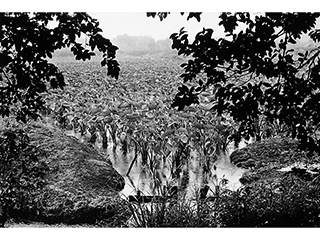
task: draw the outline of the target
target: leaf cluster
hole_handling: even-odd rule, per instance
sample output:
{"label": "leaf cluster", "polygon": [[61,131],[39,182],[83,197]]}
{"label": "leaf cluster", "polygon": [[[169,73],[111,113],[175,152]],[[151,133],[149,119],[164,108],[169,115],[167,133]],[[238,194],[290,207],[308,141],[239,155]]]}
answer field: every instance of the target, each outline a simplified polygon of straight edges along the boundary
{"label": "leaf cluster", "polygon": [[[103,59],[100,65],[108,67],[108,75],[117,78],[119,73],[119,66],[115,58],[117,47],[113,45],[110,41],[102,36],[98,21],[85,13],[0,13],[0,110],[1,116],[9,116],[10,113],[14,113],[18,120],[25,122],[30,118],[37,119],[39,110],[43,109],[44,102],[42,96],[49,88],[64,88],[65,82],[62,72],[52,63],[48,61],[52,56],[53,52],[62,48],[69,48],[74,55],[76,60],[89,60],[95,55],[94,50],[98,49],[102,54]],[[83,34],[89,38],[89,42],[84,45],[77,42],[78,38],[83,37]],[[54,27],[50,26],[53,24],[57,25]]]}
{"label": "leaf cluster", "polygon": [[319,221],[318,217],[319,213],[319,196],[318,192],[319,190],[318,179],[310,182],[302,180],[296,176],[288,175],[281,178],[280,182],[274,183],[272,178],[270,181],[255,183],[244,187],[223,198],[219,207],[219,216],[222,226],[229,227],[315,227],[319,226]]}
{"label": "leaf cluster", "polygon": [[26,213],[35,206],[33,194],[42,187],[44,186],[45,182],[44,178],[47,173],[48,168],[45,162],[39,160],[41,152],[31,145],[30,145],[28,136],[20,128],[15,130],[5,130],[1,132],[0,139],[0,185],[1,189],[0,192],[2,223],[4,223],[8,217],[12,217],[21,216],[21,213]]}
{"label": "leaf cluster", "polygon": [[[182,28],[179,33],[171,34],[172,48],[177,50],[179,55],[188,57],[188,61],[181,65],[184,71],[181,75],[184,84],[179,87],[172,106],[182,110],[186,106],[199,103],[199,94],[206,91],[210,85],[214,87],[212,105],[212,110],[220,114],[228,114],[236,121],[240,123],[239,134],[247,138],[254,137],[259,141],[259,130],[254,123],[262,116],[266,118],[268,122],[278,121],[287,125],[291,136],[301,140],[301,148],[320,152],[319,138],[314,134],[318,132],[319,120],[319,102],[320,96],[319,73],[319,57],[320,49],[316,47],[310,51],[301,51],[294,47],[303,34],[307,34],[316,44],[319,40],[319,32],[315,27],[316,21],[320,15],[316,13],[267,13],[253,16],[249,13],[239,12],[237,13],[221,13],[219,25],[224,28],[225,36],[221,38],[214,38],[212,29],[204,29],[196,35],[193,42],[189,42],[188,33]],[[205,76],[206,80],[197,80],[196,77],[201,74]],[[186,85],[187,82],[196,82],[193,86]]]}
{"label": "leaf cluster", "polygon": [[[235,132],[226,119],[223,125],[206,109],[199,106],[186,108],[183,113],[169,107],[169,102],[175,93],[169,90],[178,86],[177,73],[181,60],[168,58],[160,59],[129,58],[120,60],[122,71],[118,81],[111,79],[107,82],[101,81],[102,72],[97,63],[59,63],[60,68],[66,71],[69,82],[68,87],[62,92],[58,91],[49,95],[46,102],[51,110],[51,115],[62,127],[82,141],[89,142],[105,149],[112,144],[114,148],[121,146],[123,150],[133,151],[136,156],[141,154],[144,166],[154,174],[159,167],[163,161],[170,164],[170,168],[178,168],[189,157],[187,149],[198,150],[200,154],[199,159],[210,169],[207,159],[216,160],[221,151],[225,151],[231,141],[230,136]],[[91,77],[97,80],[88,81]],[[111,137],[110,141],[107,136]]]}

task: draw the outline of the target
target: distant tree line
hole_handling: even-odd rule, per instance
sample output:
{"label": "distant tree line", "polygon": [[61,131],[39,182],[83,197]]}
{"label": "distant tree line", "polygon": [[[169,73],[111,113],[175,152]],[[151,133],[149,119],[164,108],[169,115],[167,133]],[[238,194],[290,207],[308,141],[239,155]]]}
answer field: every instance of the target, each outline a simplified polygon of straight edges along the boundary
{"label": "distant tree line", "polygon": [[172,42],[169,38],[165,39],[157,40],[154,39],[150,36],[130,36],[126,34],[122,34],[124,35],[119,35],[111,41],[118,46],[119,50],[118,52],[120,53],[124,53],[130,55],[142,55],[149,54],[164,53],[168,53],[173,51],[171,47],[172,43]]}
{"label": "distant tree line", "polygon": [[[166,39],[156,40],[150,36],[130,36],[126,34],[116,36],[112,39],[112,43],[116,45],[119,49],[117,54],[123,54],[135,56],[149,55],[163,53],[171,53],[176,51],[171,48],[172,42],[169,38]],[[56,57],[74,57],[74,56],[69,49],[65,48],[57,51],[53,54]],[[86,43],[87,39],[80,39],[79,41],[84,44]],[[98,51],[95,51],[97,56],[100,55]]]}

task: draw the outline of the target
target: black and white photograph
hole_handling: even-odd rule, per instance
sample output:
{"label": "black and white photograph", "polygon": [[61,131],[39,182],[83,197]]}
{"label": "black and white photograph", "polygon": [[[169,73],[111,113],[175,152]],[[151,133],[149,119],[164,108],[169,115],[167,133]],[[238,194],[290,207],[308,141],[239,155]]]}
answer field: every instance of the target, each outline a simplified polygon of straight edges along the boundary
{"label": "black and white photograph", "polygon": [[[28,228],[73,229],[192,228],[225,229],[254,228],[318,228],[320,224],[320,11],[270,11],[252,10],[228,11],[228,4],[221,12],[212,5],[185,9],[182,4],[169,11],[163,11],[161,7],[110,11],[103,7],[87,11],[77,11],[76,7],[63,11],[50,10],[16,11],[14,7],[8,7],[9,11],[0,11],[0,227],[16,229]],[[161,237],[161,232],[150,233],[156,237]]]}

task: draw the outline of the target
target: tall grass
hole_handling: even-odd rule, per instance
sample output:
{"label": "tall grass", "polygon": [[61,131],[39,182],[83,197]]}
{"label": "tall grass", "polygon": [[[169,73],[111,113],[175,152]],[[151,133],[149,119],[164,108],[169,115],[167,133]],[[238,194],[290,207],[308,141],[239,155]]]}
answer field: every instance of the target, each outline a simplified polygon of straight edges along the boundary
{"label": "tall grass", "polygon": [[271,180],[263,182],[258,182],[242,188],[228,196],[223,197],[219,206],[219,221],[223,226],[232,227],[316,227],[320,226],[320,182],[319,177],[310,182],[301,180],[298,176],[287,175],[277,182]]}
{"label": "tall grass", "polygon": [[194,200],[192,201],[184,198],[177,200],[166,200],[162,202],[152,202],[148,204],[134,203],[130,203],[129,207],[131,211],[132,215],[129,224],[130,227],[217,227],[216,219],[212,215],[214,207],[213,206],[214,204],[206,201]]}
{"label": "tall grass", "polygon": [[236,191],[231,191],[223,188],[215,192],[215,195],[204,199],[199,199],[199,196],[192,200],[183,196],[175,200],[170,199],[159,202],[152,202],[148,204],[134,203],[129,203],[129,208],[132,215],[128,225],[131,227],[320,227],[320,178],[318,177],[310,182],[302,180],[296,176],[292,175],[286,175],[277,182],[270,180],[266,182],[258,182],[249,186],[244,186]]}

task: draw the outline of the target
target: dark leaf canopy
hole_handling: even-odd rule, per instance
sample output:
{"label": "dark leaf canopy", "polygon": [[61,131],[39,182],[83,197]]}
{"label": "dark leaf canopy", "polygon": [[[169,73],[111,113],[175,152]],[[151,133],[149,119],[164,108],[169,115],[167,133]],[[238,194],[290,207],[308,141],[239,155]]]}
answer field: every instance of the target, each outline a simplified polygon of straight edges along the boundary
{"label": "dark leaf canopy", "polygon": [[[3,116],[8,116],[10,112],[16,114],[18,120],[27,121],[28,118],[37,118],[39,111],[43,108],[44,102],[42,99],[41,94],[47,91],[48,87],[55,88],[63,88],[65,84],[63,75],[56,66],[48,61],[56,50],[68,47],[74,55],[76,60],[90,60],[95,55],[94,50],[96,49],[103,53],[103,59],[101,63],[108,66],[107,75],[117,78],[119,74],[119,68],[115,59],[117,47],[113,45],[110,41],[102,36],[98,21],[85,13],[0,13],[0,81],[0,114]],[[80,38],[84,33],[89,39],[88,47],[77,42],[77,38]],[[56,27],[50,27],[54,21]]]}
{"label": "dark leaf canopy", "polygon": [[[188,34],[183,28],[177,33],[171,34],[172,48],[177,50],[179,55],[187,56],[187,62],[181,65],[184,71],[181,76],[184,85],[179,88],[172,106],[182,110],[186,106],[198,103],[198,95],[211,88],[215,94],[211,109],[221,115],[227,114],[240,124],[239,133],[247,138],[252,137],[261,139],[261,133],[257,124],[261,119],[272,124],[278,123],[286,125],[292,137],[301,139],[301,147],[313,151],[320,152],[320,140],[318,135],[320,123],[320,104],[319,100],[320,92],[319,76],[320,64],[319,59],[320,49],[317,44],[320,39],[320,30],[315,28],[319,13],[286,13],[280,12],[255,15],[243,12],[233,13],[224,12],[219,15],[220,20],[219,25],[224,28],[225,36],[220,38],[214,38],[214,29],[204,29],[196,35],[193,43],[189,41]],[[303,34],[307,34],[313,43],[311,50],[305,50],[297,45]],[[152,17],[158,16],[162,21],[169,13],[153,13]],[[200,13],[188,13],[188,19],[194,17],[200,20]],[[197,88],[201,91],[190,91]]]}

